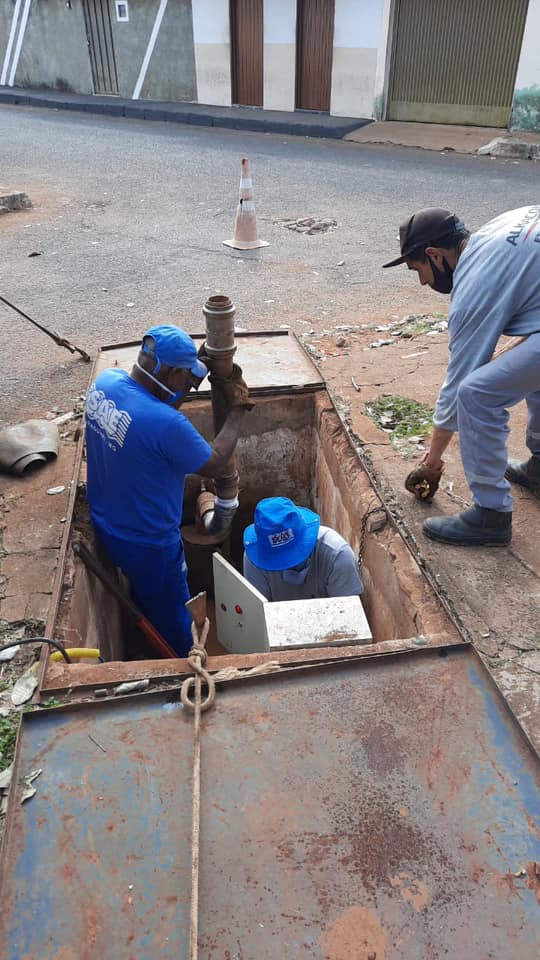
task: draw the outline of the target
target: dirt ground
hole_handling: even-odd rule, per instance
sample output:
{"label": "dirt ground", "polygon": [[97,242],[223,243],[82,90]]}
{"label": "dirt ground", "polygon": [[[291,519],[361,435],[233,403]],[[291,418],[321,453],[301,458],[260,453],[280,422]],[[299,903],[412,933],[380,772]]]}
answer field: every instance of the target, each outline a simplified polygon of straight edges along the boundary
{"label": "dirt ground", "polygon": [[[358,452],[392,515],[396,518],[412,550],[453,615],[465,638],[472,640],[536,749],[540,749],[540,559],[537,546],[540,529],[540,503],[523,491],[515,490],[514,533],[511,547],[498,549],[466,549],[436,544],[422,536],[423,519],[433,513],[457,514],[471,502],[461,463],[457,436],[445,455],[446,467],[440,490],[431,506],[418,503],[403,488],[404,477],[426,446],[426,440],[420,436],[396,450],[389,435],[368,416],[369,403],[386,395],[396,395],[425,403],[432,409],[445,372],[448,346],[443,314],[423,318],[416,316],[406,327],[414,332],[410,338],[394,335],[405,329],[402,316],[393,315],[368,324],[341,323],[302,334],[303,344],[321,370],[339,413]],[[65,433],[58,461],[28,479],[0,476],[2,547],[0,559],[0,617],[6,626],[45,622],[51,598],[52,582],[64,530],[75,451],[76,419]],[[523,403],[512,412],[509,454],[518,457],[526,455],[524,440],[526,408]],[[59,485],[66,487],[60,494],[49,496],[46,489]],[[371,344],[391,341],[376,347]]]}
{"label": "dirt ground", "polygon": [[[540,527],[540,502],[518,488],[514,490],[513,539],[509,548],[462,548],[433,543],[422,534],[422,521],[429,515],[458,513],[472,503],[461,463],[458,439],[456,435],[445,455],[446,468],[440,489],[431,505],[419,504],[403,487],[404,478],[428,444],[421,442],[398,452],[387,434],[367,414],[368,403],[384,394],[397,395],[426,403],[433,408],[446,367],[449,341],[445,331],[437,332],[441,315],[429,319],[430,329],[407,340],[391,334],[400,329],[398,316],[386,322],[397,325],[381,331],[371,327],[345,330],[340,328],[324,335],[311,335],[306,342],[327,382],[330,391],[359,453],[375,476],[378,487],[394,515],[405,523],[411,548],[421,560],[443,597],[447,600],[464,635],[472,640],[537,750],[540,746],[540,557],[538,550]],[[527,456],[525,441],[526,407],[524,403],[512,410],[509,456],[522,458]],[[384,339],[392,343],[374,348],[370,344]]]}

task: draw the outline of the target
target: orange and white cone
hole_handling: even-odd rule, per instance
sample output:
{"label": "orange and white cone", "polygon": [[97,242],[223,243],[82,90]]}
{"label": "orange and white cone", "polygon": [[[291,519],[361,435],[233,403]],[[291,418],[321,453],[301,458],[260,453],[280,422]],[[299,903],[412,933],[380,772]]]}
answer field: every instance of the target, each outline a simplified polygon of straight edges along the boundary
{"label": "orange and white cone", "polygon": [[255,206],[253,195],[253,187],[249,167],[249,161],[244,158],[241,162],[241,173],[239,199],[235,221],[233,239],[222,241],[226,245],[235,249],[246,250],[269,246],[267,242],[259,239],[256,219]]}

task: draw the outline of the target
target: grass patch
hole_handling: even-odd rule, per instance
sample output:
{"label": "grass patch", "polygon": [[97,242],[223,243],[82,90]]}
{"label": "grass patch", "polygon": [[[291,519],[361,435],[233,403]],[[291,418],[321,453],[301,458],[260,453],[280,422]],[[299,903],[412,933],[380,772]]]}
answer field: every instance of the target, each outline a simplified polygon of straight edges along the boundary
{"label": "grass patch", "polygon": [[64,705],[60,700],[53,696],[51,696],[40,703],[40,707],[45,708],[55,708]]}
{"label": "grass patch", "polygon": [[433,329],[433,321],[428,317],[418,317],[399,327],[399,336],[406,339],[416,337]]}
{"label": "grass patch", "polygon": [[397,395],[384,394],[366,404],[366,413],[377,425],[380,429],[387,433],[393,446],[404,456],[408,459],[413,458],[416,454],[415,446],[431,431],[433,420],[433,411],[428,405]]}
{"label": "grass patch", "polygon": [[0,772],[9,767],[13,759],[17,734],[19,723],[19,714],[15,711],[6,717],[0,717]]}

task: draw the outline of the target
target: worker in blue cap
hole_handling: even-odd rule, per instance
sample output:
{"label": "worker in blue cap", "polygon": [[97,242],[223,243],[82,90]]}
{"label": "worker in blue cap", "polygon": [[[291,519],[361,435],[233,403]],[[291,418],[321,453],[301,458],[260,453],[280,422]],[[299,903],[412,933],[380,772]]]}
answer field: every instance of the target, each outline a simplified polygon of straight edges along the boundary
{"label": "worker in blue cap", "polygon": [[87,494],[93,526],[114,565],[120,567],[130,582],[134,602],[180,656],[186,655],[191,645],[191,618],[184,605],[189,598],[186,564],[180,531],[185,478],[188,473],[198,473],[206,477],[219,476],[235,448],[245,411],[252,407],[240,368],[235,366],[232,379],[219,382],[230,411],[223,427],[210,445],[179,410],[189,391],[198,387],[209,371],[199,359],[193,339],[174,324],[154,326],[145,333],[138,357],[130,373],[118,368],[108,369],[99,374],[88,393],[86,402]]}
{"label": "worker in blue cap", "polygon": [[321,524],[319,516],[308,508],[295,505],[290,499],[283,497],[263,498],[256,506],[253,524],[244,530],[244,576],[268,601],[279,601],[360,595],[363,591],[357,560],[349,544],[334,530]]}

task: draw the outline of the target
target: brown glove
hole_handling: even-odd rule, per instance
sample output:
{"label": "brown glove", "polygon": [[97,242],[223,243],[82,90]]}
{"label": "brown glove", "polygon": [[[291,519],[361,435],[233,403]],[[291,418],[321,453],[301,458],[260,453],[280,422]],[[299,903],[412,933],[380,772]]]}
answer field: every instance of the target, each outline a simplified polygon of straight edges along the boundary
{"label": "brown glove", "polygon": [[424,463],[419,464],[416,468],[409,473],[405,480],[405,488],[415,496],[419,500],[425,503],[429,503],[438,489],[444,466],[442,461],[440,467],[437,471],[432,468],[427,468]]}
{"label": "brown glove", "polygon": [[210,370],[209,356],[206,350],[206,340],[203,340],[199,348],[197,353],[198,359],[202,361],[208,368]]}
{"label": "brown glove", "polygon": [[212,374],[208,377],[213,389],[217,388],[222,394],[224,402],[231,408],[238,407],[243,407],[248,411],[252,410],[255,404],[249,397],[248,387],[243,378],[240,365],[234,364],[230,378],[224,378],[218,377]]}

